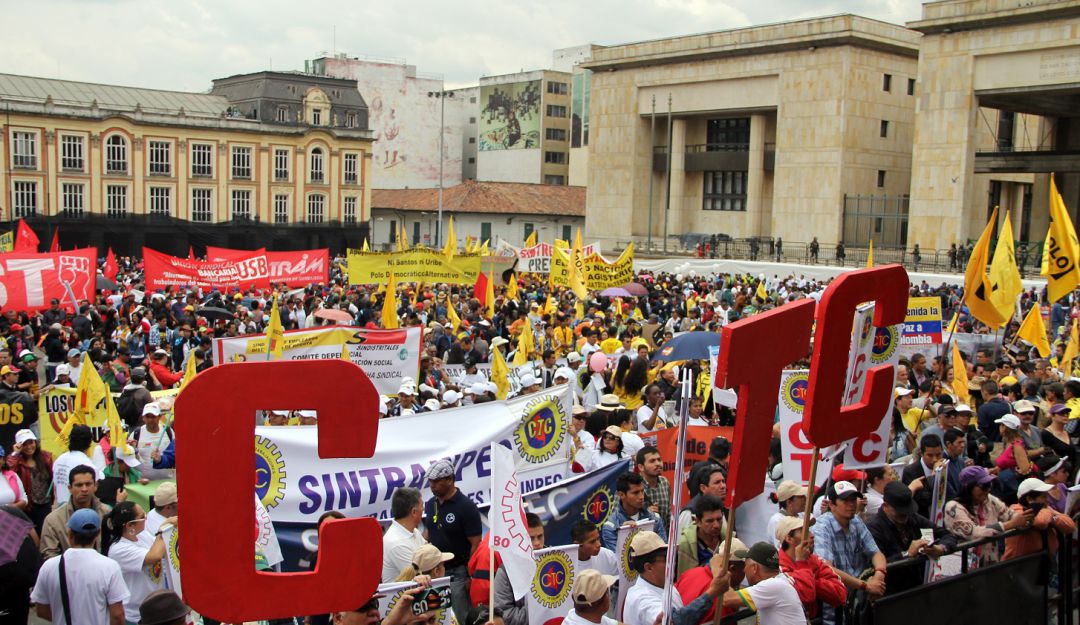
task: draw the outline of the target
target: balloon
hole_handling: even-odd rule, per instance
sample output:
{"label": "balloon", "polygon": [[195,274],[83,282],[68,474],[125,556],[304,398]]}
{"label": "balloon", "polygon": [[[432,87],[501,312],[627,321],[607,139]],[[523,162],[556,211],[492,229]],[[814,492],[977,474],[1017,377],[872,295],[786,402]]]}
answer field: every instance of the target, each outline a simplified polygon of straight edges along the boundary
{"label": "balloon", "polygon": [[607,356],[601,352],[594,352],[589,359],[589,369],[594,373],[601,373],[606,369],[608,362]]}

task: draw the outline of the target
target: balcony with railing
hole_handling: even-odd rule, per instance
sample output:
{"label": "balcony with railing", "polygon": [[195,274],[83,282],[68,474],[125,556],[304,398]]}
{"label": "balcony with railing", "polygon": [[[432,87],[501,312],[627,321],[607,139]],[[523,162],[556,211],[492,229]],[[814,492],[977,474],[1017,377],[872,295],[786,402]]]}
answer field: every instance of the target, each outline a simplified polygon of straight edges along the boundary
{"label": "balcony with railing", "polygon": [[[745,171],[749,169],[750,144],[741,143],[707,143],[686,145],[684,155],[684,171],[690,172],[707,171]],[[666,171],[668,151],[667,146],[655,146],[653,154],[653,171]],[[775,166],[775,143],[766,143],[763,167],[764,171],[772,171]]]}

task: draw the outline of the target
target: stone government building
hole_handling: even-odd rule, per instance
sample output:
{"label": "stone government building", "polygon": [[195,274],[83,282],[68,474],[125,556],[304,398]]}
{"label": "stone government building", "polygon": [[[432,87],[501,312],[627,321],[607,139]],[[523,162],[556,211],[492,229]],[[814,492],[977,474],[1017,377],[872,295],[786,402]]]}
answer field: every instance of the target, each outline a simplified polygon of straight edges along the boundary
{"label": "stone government building", "polygon": [[941,249],[978,236],[995,204],[1012,210],[1013,229],[1019,240],[1042,241],[1046,233],[1048,176],[1052,171],[1074,216],[1080,200],[1080,6],[1079,0],[946,0],[923,4],[923,19],[902,27],[849,14],[597,48],[582,66],[591,72],[591,129],[587,205],[588,236],[613,249],[652,238],[655,249],[664,233],[722,233],[735,238],[766,237],[804,244],[816,235],[824,248],[842,240],[849,246],[881,245]]}
{"label": "stone government building", "polygon": [[366,235],[370,211],[370,159],[372,139],[366,102],[352,81],[287,72],[261,72],[215,80],[209,93],[185,93],[0,74],[0,108],[3,112],[0,165],[0,220],[10,223],[24,217],[45,242],[59,226],[61,246],[110,246],[118,253],[137,253],[143,245],[178,255],[187,255],[188,245],[284,249],[358,246]]}

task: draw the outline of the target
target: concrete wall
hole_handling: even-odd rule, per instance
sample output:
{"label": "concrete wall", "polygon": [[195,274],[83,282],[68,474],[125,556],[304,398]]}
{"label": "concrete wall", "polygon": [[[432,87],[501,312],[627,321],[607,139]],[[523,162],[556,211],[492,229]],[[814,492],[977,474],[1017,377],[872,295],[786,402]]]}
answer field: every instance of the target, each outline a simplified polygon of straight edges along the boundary
{"label": "concrete wall", "polygon": [[[490,224],[492,249],[500,238],[520,248],[525,237],[524,232],[526,223],[533,224],[533,228],[538,231],[538,240],[549,242],[564,236],[564,226],[570,226],[572,233],[585,225],[585,219],[578,217],[559,217],[532,215],[453,213],[455,232],[460,246],[464,246],[465,237],[470,235],[475,239],[481,236],[484,223]],[[391,222],[404,223],[412,244],[415,224],[420,223],[421,242],[430,246],[435,239],[437,218],[436,212],[426,213],[377,209],[372,220],[372,245],[381,250],[390,243]],[[444,221],[452,214],[444,210]]]}

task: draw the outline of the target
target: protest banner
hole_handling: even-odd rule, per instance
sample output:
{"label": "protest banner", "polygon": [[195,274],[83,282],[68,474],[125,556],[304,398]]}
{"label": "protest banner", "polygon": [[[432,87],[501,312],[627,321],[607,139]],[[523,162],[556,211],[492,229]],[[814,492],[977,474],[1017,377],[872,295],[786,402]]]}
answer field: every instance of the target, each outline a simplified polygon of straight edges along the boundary
{"label": "protest banner", "polygon": [[291,287],[302,287],[316,283],[324,283],[328,282],[329,252],[327,248],[291,251],[273,252],[263,249],[251,251],[207,246],[206,251],[207,261],[214,262],[236,260],[258,253],[264,253],[269,267],[269,282],[276,284],[285,284]]}
{"label": "protest banner", "polygon": [[79,301],[93,299],[96,282],[96,249],[87,248],[57,253],[47,253],[17,252],[0,254],[0,305],[4,310],[21,311],[31,311],[48,308],[53,297],[76,310]]}
{"label": "protest banner", "polygon": [[[53,388],[38,397],[37,412],[39,416],[39,443],[42,449],[55,457],[67,450],[67,446],[59,440],[59,433],[75,410],[76,388]],[[155,391],[150,394],[161,408],[161,424],[172,423],[172,403],[179,391],[177,388],[163,391]],[[103,411],[91,411],[87,417],[88,421],[87,426],[91,428],[93,441],[98,441],[105,435],[105,417]],[[86,453],[92,457],[96,442]],[[120,394],[113,394],[114,401]]]}
{"label": "protest banner", "polygon": [[166,554],[164,558],[164,574],[166,587],[172,590],[182,598],[183,596],[181,581],[181,572],[178,528],[170,525],[162,528],[162,539],[166,547]]}
{"label": "protest banner", "polygon": [[14,241],[15,235],[14,231],[7,231],[0,234],[0,252],[6,253],[14,251]]}
{"label": "protest banner", "polygon": [[942,325],[941,302],[940,297],[910,297],[908,301],[901,340],[901,345],[910,346],[918,346],[937,345],[942,343]]}
{"label": "protest banner", "polygon": [[522,491],[528,491],[560,481],[567,476],[567,460],[571,443],[568,436],[572,391],[565,385],[507,401],[497,401],[380,421],[374,459],[320,459],[315,426],[277,427],[255,427],[256,491],[275,522],[314,523],[322,513],[337,509],[349,516],[367,516],[383,519],[390,518],[390,503],[394,490],[403,487],[428,488],[424,475],[431,462],[446,457],[455,463],[458,488],[477,504],[490,501],[491,471],[490,442],[508,445],[516,452]]}
{"label": "protest banner", "polygon": [[[410,581],[381,584],[378,586],[377,593],[383,595],[379,600],[379,608],[380,616],[383,620],[397,604],[406,591],[419,585],[415,582]],[[452,609],[450,607],[436,610],[434,621],[429,625],[458,625]],[[451,577],[441,577],[431,580],[430,586],[432,590],[449,589]]]}
{"label": "protest banner", "polygon": [[[10,450],[15,440],[15,434],[20,430],[29,427],[38,417],[38,407],[29,395],[21,394],[14,396],[6,395],[0,399],[0,443],[5,449]],[[22,399],[16,399],[21,395]]]}
{"label": "protest banner", "polygon": [[147,290],[152,290],[178,286],[208,289],[216,288],[224,290],[235,288],[268,287],[270,282],[267,258],[263,251],[250,252],[246,255],[218,262],[201,261],[175,257],[143,247],[145,277]]}
{"label": "protest banner", "polygon": [[[627,459],[613,463],[588,473],[580,474],[529,491],[523,490],[523,502],[527,511],[537,514],[544,523],[546,542],[560,544],[572,542],[571,529],[573,525],[582,520],[591,522],[599,528],[605,523],[618,503],[616,495],[616,481],[618,476],[631,469],[631,461]],[[484,513],[491,505],[484,502],[477,507]]]}
{"label": "protest banner", "polygon": [[[421,354],[422,328],[406,328],[394,330],[372,330],[349,326],[325,326],[304,330],[286,331],[281,360],[341,359],[342,347],[347,347],[351,361],[360,366],[372,381],[381,395],[396,395],[403,377],[416,377]],[[216,364],[240,361],[267,361],[267,341],[265,335],[246,337],[218,338],[213,342],[213,358]]]}
{"label": "protest banner", "polygon": [[527,594],[536,569],[532,544],[529,535],[525,510],[522,502],[520,485],[516,470],[517,458],[515,452],[501,444],[491,443],[490,450],[492,465],[492,481],[488,520],[490,545],[489,558],[489,570],[495,570],[495,555],[500,556],[510,582],[515,600],[519,600]]}
{"label": "protest banner", "polygon": [[573,607],[572,591],[576,574],[578,545],[573,544],[537,550],[534,554],[535,570],[526,600],[529,625],[551,625],[558,622],[565,617]]}
{"label": "protest banner", "polygon": [[[803,430],[803,424],[809,378],[809,370],[787,370],[782,373],[779,400],[779,418],[783,471],[785,479],[790,479],[801,485],[805,485],[809,482],[814,447]],[[831,470],[831,461],[826,458],[819,458],[815,486],[821,485],[828,477]]]}
{"label": "protest banner", "polygon": [[632,567],[631,563],[630,546],[634,536],[641,531],[654,531],[655,520],[646,520],[633,526],[623,525],[618,530],[615,554],[618,562],[618,595],[616,603],[615,616],[619,622],[624,622],[623,614],[623,606],[629,589],[637,580],[638,574]]}
{"label": "protest banner", "polygon": [[[708,459],[710,446],[713,439],[718,436],[722,436],[731,441],[733,436],[733,428],[728,426],[709,427],[703,426],[688,426],[685,446],[686,451],[683,469],[686,474],[694,464],[700,461]],[[678,428],[666,428],[655,432],[639,433],[645,444],[654,446],[658,449],[663,460],[663,475],[672,486],[676,483],[675,477],[677,449]],[[684,500],[689,500],[688,491],[684,490],[683,495]]]}
{"label": "protest banner", "polygon": [[373,284],[386,283],[392,273],[397,282],[417,282],[463,284],[474,284],[481,269],[481,254],[455,254],[451,260],[440,251],[426,248],[416,248],[408,250],[393,252],[363,252],[353,249],[348,250],[347,256],[349,284]]}
{"label": "protest banner", "polygon": [[591,290],[601,290],[613,287],[620,287],[633,281],[636,275],[633,267],[634,247],[631,242],[614,262],[609,262],[597,253],[585,258],[585,277],[587,287]]}
{"label": "protest banner", "polygon": [[[898,350],[887,350],[891,354],[886,360],[874,362],[874,350],[878,334],[873,326],[874,304],[870,303],[857,308],[853,324],[852,343],[843,405],[852,405],[862,397],[865,388],[866,370],[871,364],[895,364],[899,357]],[[892,405],[890,402],[875,430],[845,442],[845,467],[853,469],[877,467],[886,464],[889,445],[889,433],[892,420]],[[896,333],[886,333],[882,335],[884,339],[896,339]]]}
{"label": "protest banner", "polygon": [[[518,259],[517,270],[522,273],[529,273],[548,274],[551,270],[552,257],[556,246],[542,242],[534,246],[522,248],[514,248]],[[582,248],[586,258],[595,254],[600,254],[600,243],[594,243]]]}

